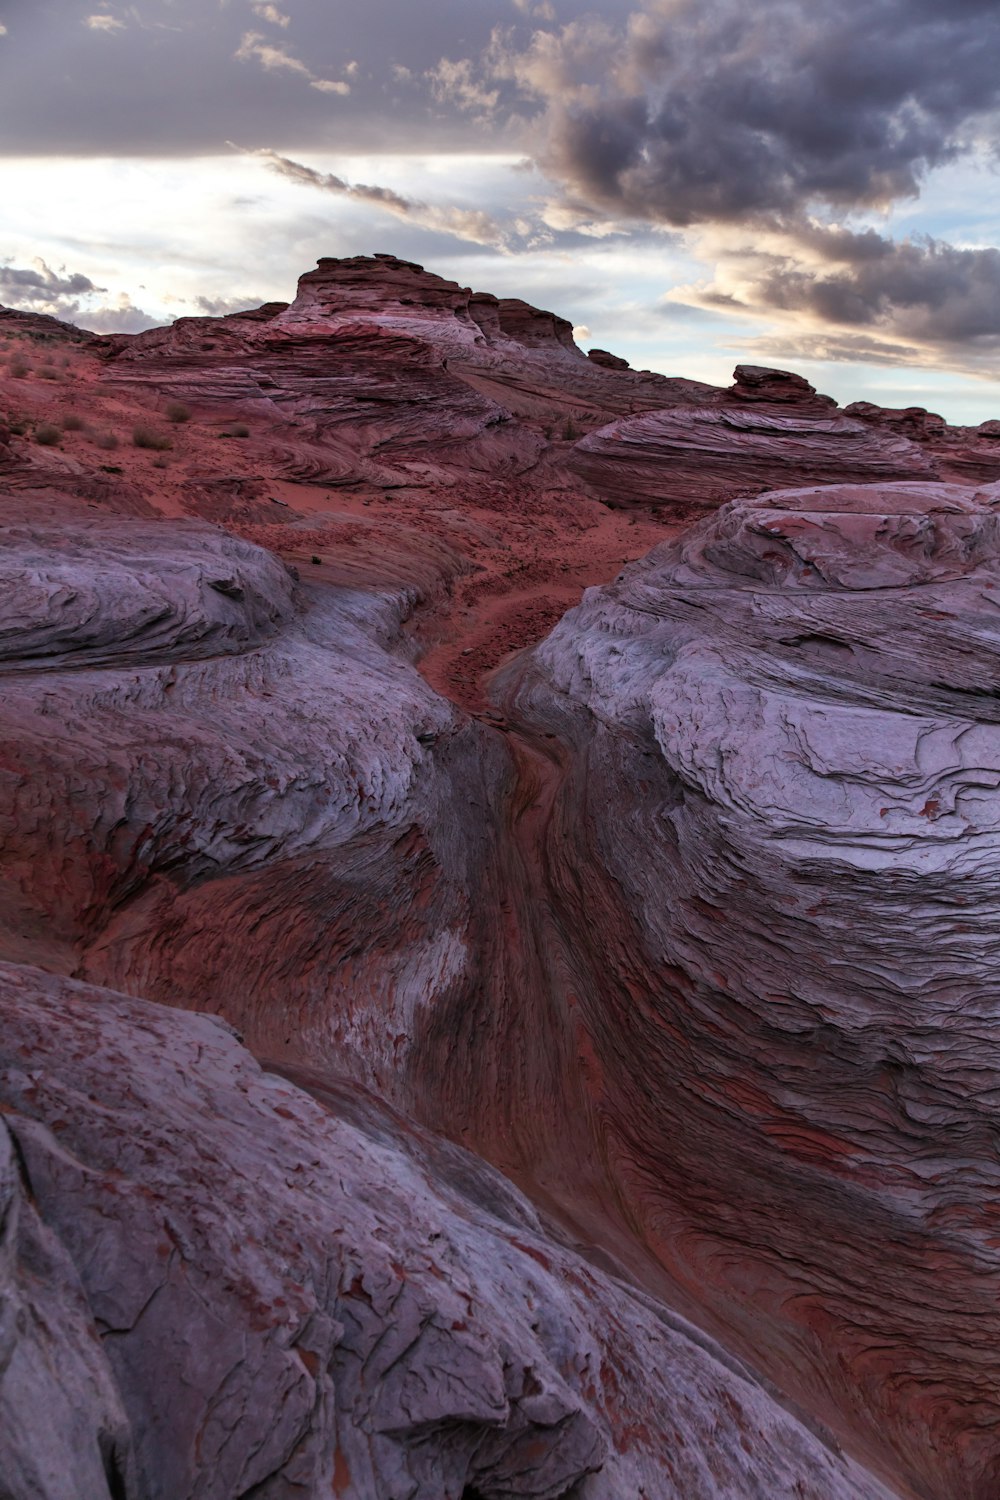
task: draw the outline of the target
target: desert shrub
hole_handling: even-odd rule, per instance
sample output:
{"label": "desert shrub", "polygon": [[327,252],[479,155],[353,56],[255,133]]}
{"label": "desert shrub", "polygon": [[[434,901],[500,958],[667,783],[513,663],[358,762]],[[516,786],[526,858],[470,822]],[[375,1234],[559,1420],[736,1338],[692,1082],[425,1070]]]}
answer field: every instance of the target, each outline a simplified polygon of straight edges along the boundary
{"label": "desert shrub", "polygon": [[49,423],[42,423],[34,430],[34,442],[44,446],[58,446],[62,437],[59,427]]}
{"label": "desert shrub", "polygon": [[169,462],[165,454],[160,453],[152,459],[152,467],[159,469],[167,469]]}
{"label": "desert shrub", "polygon": [[241,423],[234,425],[229,429],[219,435],[223,437],[244,438],[250,436],[250,431],[247,425]]}
{"label": "desert shrub", "polygon": [[116,449],[119,445],[119,440],[116,434],[109,431],[97,433],[93,436],[92,440],[97,447],[106,450]]}
{"label": "desert shrub", "polygon": [[25,378],[30,372],[31,366],[19,359],[15,359],[9,364],[8,369],[9,375],[15,378]]}
{"label": "desert shrub", "polygon": [[142,425],[137,425],[133,428],[132,439],[135,447],[158,451],[163,451],[172,447],[172,440],[165,434],[159,433],[155,429]]}
{"label": "desert shrub", "polygon": [[22,420],[14,420],[9,423],[9,430],[12,435],[21,436],[25,435],[28,429],[27,423]]}
{"label": "desert shrub", "polygon": [[70,412],[63,415],[60,419],[60,425],[64,431],[82,431],[85,425],[83,418],[77,413]]}
{"label": "desert shrub", "polygon": [[62,377],[59,371],[51,364],[40,366],[38,373],[40,378],[48,380],[60,380]]}
{"label": "desert shrub", "polygon": [[579,435],[579,431],[571,418],[567,417],[563,429],[562,435],[564,440],[569,441],[577,439]]}
{"label": "desert shrub", "polygon": [[180,424],[188,421],[191,416],[190,408],[182,402],[176,401],[169,402],[165,409],[166,416],[170,422]]}

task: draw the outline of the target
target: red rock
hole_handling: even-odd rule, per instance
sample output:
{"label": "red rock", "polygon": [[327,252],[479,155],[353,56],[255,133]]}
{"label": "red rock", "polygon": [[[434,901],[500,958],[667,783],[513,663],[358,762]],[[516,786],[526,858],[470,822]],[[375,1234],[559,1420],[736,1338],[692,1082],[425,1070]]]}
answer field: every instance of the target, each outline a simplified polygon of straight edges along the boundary
{"label": "red rock", "polygon": [[[0,1192],[20,1194],[8,1147],[14,1142],[34,1203],[21,1205],[68,1285],[83,1287],[59,1328],[50,1295],[40,1325],[12,1318],[4,1329],[11,1366],[0,1385],[3,1415],[24,1418],[0,1425],[1,1472],[19,1496],[228,1500],[236,1494],[349,1494],[359,1500],[453,1500],[471,1494],[557,1500],[585,1480],[595,1500],[809,1492],[820,1500],[888,1500],[888,1492],[816,1436],[711,1340],[553,1240],[529,1203],[505,1179],[469,1154],[417,1129],[360,1089],[326,1078],[315,1095],[260,1067],[225,1028],[212,1020],[0,964],[4,1026],[0,1035]],[[30,1363],[55,1335],[63,1381],[29,1382]],[[65,1391],[76,1381],[82,1404],[66,1412]],[[27,1279],[37,1300],[37,1252]],[[82,1310],[92,1321],[81,1349]]]}
{"label": "red rock", "polygon": [[587,351],[587,357],[593,362],[604,368],[615,369],[629,369],[629,362],[623,358],[601,349],[592,348]]}
{"label": "red rock", "polygon": [[528,661],[510,669],[503,701],[511,724],[553,731],[571,748],[552,817],[545,892],[558,931],[573,933],[573,1009],[590,1040],[592,1103],[628,1222],[637,1223],[680,1289],[701,1299],[730,1339],[784,1381],[792,1369],[809,1404],[908,1492],[988,1499],[1000,1470],[1000,1336],[994,1292],[1000,1268],[992,1226],[998,1058],[991,1031],[1000,762],[995,696],[1000,543],[1000,486],[895,485],[810,487],[732,503],[585,598]]}
{"label": "red rock", "polygon": [[[949,428],[924,413],[838,412],[797,375],[743,367],[729,392],[583,357],[558,316],[460,287],[390,256],[321,262],[290,304],[80,344],[51,329],[67,378],[5,382],[14,427],[3,463],[0,947],[0,1298],[26,1318],[0,1321],[0,1476],[40,1500],[230,1500],[235,1493],[442,1497],[880,1497],[890,1492],[993,1500],[998,1468],[990,1005],[995,755],[992,699],[997,497],[925,478],[1000,472],[990,430]],[[775,483],[797,490],[727,505],[680,538],[663,521]],[[57,449],[31,442],[32,425],[71,410],[90,427],[67,426]],[[151,424],[173,445],[155,454],[128,441],[132,424]],[[509,657],[556,626],[532,657]]]}
{"label": "red rock", "polygon": [[848,481],[861,483],[910,477],[934,477],[936,472],[926,452],[914,442],[820,407],[808,396],[804,410],[791,409],[792,397],[771,404],[762,403],[751,407],[720,405],[705,408],[678,406],[619,420],[581,439],[570,456],[569,465],[597,495],[618,506],[650,505],[679,520],[713,509],[735,494],[755,494],[777,486]]}
{"label": "red rock", "polygon": [[773,403],[793,402],[799,410],[836,408],[837,404],[833,398],[817,394],[814,387],[804,378],[793,372],[750,365],[738,365],[734,372],[734,384],[728,393],[737,400]]}

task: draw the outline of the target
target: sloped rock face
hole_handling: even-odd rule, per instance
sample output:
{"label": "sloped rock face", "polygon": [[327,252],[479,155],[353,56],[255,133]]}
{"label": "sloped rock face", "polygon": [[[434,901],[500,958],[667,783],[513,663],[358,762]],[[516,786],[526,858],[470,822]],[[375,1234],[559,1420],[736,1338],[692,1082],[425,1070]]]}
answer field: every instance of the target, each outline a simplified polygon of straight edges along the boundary
{"label": "sloped rock face", "polygon": [[1000,654],[1000,490],[901,484],[815,488],[733,503],[583,600],[507,684],[507,710],[537,734],[554,731],[575,747],[549,835],[552,900],[562,929],[575,933],[574,1002],[591,1036],[590,1092],[606,1152],[631,1214],[676,1282],[770,1370],[792,1371],[808,1402],[926,1496],[990,1497],[1000,1484],[995,1140],[1000,1062],[994,1035],[1000,800],[1000,712],[994,691]]}
{"label": "sloped rock face", "polygon": [[456,1003],[477,984],[488,901],[481,901],[491,868],[490,829],[504,762],[483,731],[434,694],[392,647],[417,591],[300,590],[274,555],[197,522],[169,526],[97,519],[76,523],[13,526],[5,534],[6,593],[0,669],[4,674],[2,940],[5,955],[64,967],[166,1003],[192,1001],[229,1016],[262,1052],[319,1058],[346,1052],[358,1076],[403,1096],[421,1013],[438,1002]]}
{"label": "sloped rock face", "polygon": [[[0,1463],[9,1494],[113,1500],[230,1500],[234,1496],[338,1495],[358,1500],[435,1500],[584,1497],[588,1500],[808,1494],[816,1500],[878,1500],[888,1492],[817,1439],[711,1342],[555,1243],[525,1199],[480,1161],[417,1130],[353,1087],[325,1085],[319,1102],[286,1080],[263,1071],[220,1023],[1,964],[0,1099],[7,1124],[49,1241],[61,1241],[63,1273],[79,1277],[90,1305],[90,1364],[99,1366],[115,1427],[99,1429],[118,1444],[113,1483],[95,1465],[98,1447],[82,1409],[75,1419],[85,1438],[68,1466],[57,1423],[0,1426]],[[0,1403],[32,1395],[16,1362],[0,1368]],[[36,1488],[20,1483],[29,1463],[51,1469]],[[107,1391],[108,1371],[122,1393],[129,1427]],[[79,1386],[97,1406],[101,1381]],[[1,1190],[14,1192],[7,1153]]]}
{"label": "sloped rock face", "polygon": [[936,476],[932,461],[916,443],[893,433],[877,432],[865,423],[834,413],[807,394],[797,409],[794,390],[775,399],[765,384],[766,400],[754,394],[754,406],[677,407],[619,420],[588,435],[574,448],[569,466],[609,502],[624,506],[650,505],[677,519],[693,519],[737,494],[752,495],[774,487],[810,483],[871,482],[909,477],[927,478]]}
{"label": "sloped rock face", "polygon": [[[40,1218],[24,1181],[19,1142],[5,1119],[0,1119],[0,1492],[6,1497],[41,1497],[45,1500],[119,1500],[123,1494],[134,1493],[135,1471],[127,1417],[75,1266],[60,1239]],[[12,1018],[4,1005],[4,1026]]]}

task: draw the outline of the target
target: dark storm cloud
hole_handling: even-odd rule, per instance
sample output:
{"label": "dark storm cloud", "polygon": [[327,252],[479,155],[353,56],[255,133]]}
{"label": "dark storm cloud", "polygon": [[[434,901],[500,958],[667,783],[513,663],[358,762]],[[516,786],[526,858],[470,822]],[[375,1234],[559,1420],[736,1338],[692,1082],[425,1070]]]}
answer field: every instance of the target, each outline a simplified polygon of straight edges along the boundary
{"label": "dark storm cloud", "polygon": [[89,278],[79,273],[55,272],[43,262],[38,262],[34,268],[22,268],[0,264],[0,302],[49,312],[55,305],[60,305],[68,298],[77,298],[84,294],[107,290],[96,286]]}
{"label": "dark storm cloud", "polygon": [[53,270],[41,260],[33,267],[0,266],[0,303],[17,309],[49,315],[96,332],[137,332],[156,325],[156,321],[124,296],[113,306],[84,307],[80,299],[105,293],[107,288],[97,286],[85,274]]}
{"label": "dark storm cloud", "polygon": [[881,204],[916,193],[923,173],[964,153],[973,137],[988,138],[1000,104],[1000,9],[993,0],[969,0],[946,8],[936,0],[841,0],[835,7],[785,0],[749,5],[742,0],[650,0],[620,24],[580,19],[556,30],[538,31],[527,49],[498,34],[486,62],[486,76],[510,80],[543,111],[538,152],[543,165],[573,192],[604,211],[681,226],[797,212],[810,202],[845,208]]}
{"label": "dark storm cloud", "polygon": [[817,231],[811,236],[812,246],[834,264],[811,268],[776,264],[756,282],[758,305],[784,310],[803,310],[826,322],[865,328],[891,326],[898,334],[942,345],[1000,340],[1000,250],[992,247],[963,249],[931,239],[896,242],[871,232],[858,235]]}
{"label": "dark storm cloud", "polygon": [[896,242],[876,233],[834,227],[827,221],[917,196],[925,174],[978,150],[995,153],[1000,117],[1000,8],[994,0],[842,0],[834,7],[794,0],[648,0],[617,20],[588,16],[536,32],[527,48],[498,31],[483,58],[483,84],[504,80],[519,90],[526,110],[535,107],[535,158],[571,202],[625,222],[645,221],[694,232],[698,252],[718,253],[724,266],[713,287],[694,289],[698,305],[726,313],[784,314],[803,325],[859,330],[888,358],[909,357],[914,348],[976,360],[1000,348],[1000,254],[993,248],[964,249],[930,239]]}

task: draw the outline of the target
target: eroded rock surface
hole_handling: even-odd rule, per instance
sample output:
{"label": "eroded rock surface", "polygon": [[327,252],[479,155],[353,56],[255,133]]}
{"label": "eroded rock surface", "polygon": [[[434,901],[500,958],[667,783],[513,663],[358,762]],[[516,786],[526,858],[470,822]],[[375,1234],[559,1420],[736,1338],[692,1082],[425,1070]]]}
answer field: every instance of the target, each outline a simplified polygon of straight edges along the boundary
{"label": "eroded rock surface", "polygon": [[[132,1500],[346,1494],[363,1500],[834,1497],[994,1500],[998,1469],[991,974],[995,963],[997,490],[926,481],[1000,476],[993,428],[953,429],[928,413],[836,408],[795,374],[743,366],[727,392],[581,354],[558,315],[467,289],[385,256],[319,263],[290,303],[103,340],[27,315],[2,316],[14,349],[55,361],[41,373],[0,372],[8,420],[0,437],[0,841],[0,1474],[1,1500]],[[543,637],[585,586],[613,575],[529,659],[504,656]],[[675,522],[742,496],[682,537]],[[867,1472],[830,1447],[825,1422]]]}
{"label": "eroded rock surface", "polygon": [[[412,1127],[356,1087],[325,1085],[318,1100],[259,1066],[219,1022],[1,964],[0,1104],[10,1133],[47,1235],[75,1267],[89,1302],[91,1362],[113,1372],[125,1408],[134,1462],[110,1486],[86,1460],[96,1449],[84,1411],[75,1483],[24,1485],[20,1466],[48,1461],[59,1476],[69,1471],[57,1426],[12,1422],[0,1428],[4,1482],[15,1495],[157,1500],[338,1495],[356,1500],[482,1500],[665,1497],[808,1495],[818,1500],[878,1500],[885,1492],[780,1406],[747,1372],[692,1328],[582,1261],[554,1240],[526,1200],[479,1160]],[[15,1363],[0,1368],[0,1404],[32,1395]],[[9,1156],[3,1157],[3,1192],[10,1192]]]}
{"label": "eroded rock surface", "polygon": [[894,433],[879,431],[862,422],[836,413],[805,395],[801,410],[794,410],[795,390],[774,394],[767,386],[758,404],[671,408],[619,420],[588,435],[577,444],[569,463],[598,494],[623,507],[652,505],[675,517],[695,518],[737,494],[752,495],[774,487],[806,483],[867,482],[913,477],[937,477],[933,462],[918,444]]}
{"label": "eroded rock surface", "polygon": [[549,837],[560,850],[549,892],[562,930],[575,934],[573,988],[595,1051],[589,1083],[606,1153],[634,1218],[675,1280],[770,1370],[794,1370],[810,1402],[926,1496],[992,1497],[1000,1483],[1000,1424],[995,1213],[999,1059],[994,1032],[1000,806],[1000,715],[994,690],[1000,659],[1000,490],[901,484],[812,488],[733,503],[583,600],[508,683],[507,711],[575,746]]}

